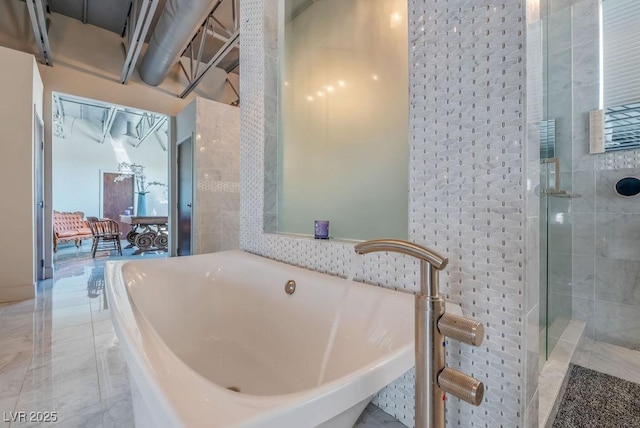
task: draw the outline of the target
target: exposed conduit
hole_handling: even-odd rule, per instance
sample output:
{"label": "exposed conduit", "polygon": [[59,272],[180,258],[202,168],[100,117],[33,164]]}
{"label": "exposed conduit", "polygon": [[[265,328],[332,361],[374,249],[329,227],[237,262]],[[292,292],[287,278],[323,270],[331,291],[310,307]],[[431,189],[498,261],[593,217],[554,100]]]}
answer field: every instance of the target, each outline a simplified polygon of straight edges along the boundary
{"label": "exposed conduit", "polygon": [[148,47],[139,69],[140,76],[145,83],[157,87],[166,77],[174,63],[184,50],[216,3],[220,4],[221,0],[167,0],[165,7],[160,17],[149,42]]}

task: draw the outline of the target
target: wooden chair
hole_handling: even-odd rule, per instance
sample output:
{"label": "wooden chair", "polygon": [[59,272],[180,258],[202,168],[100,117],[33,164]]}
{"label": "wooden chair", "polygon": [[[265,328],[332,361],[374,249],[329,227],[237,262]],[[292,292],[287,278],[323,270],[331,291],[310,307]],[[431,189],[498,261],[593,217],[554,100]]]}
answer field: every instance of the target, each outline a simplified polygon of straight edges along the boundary
{"label": "wooden chair", "polygon": [[105,280],[104,279],[104,267],[100,266],[101,267],[94,267],[88,280],[87,285],[87,297],[92,298],[96,298],[102,296],[104,293]]}
{"label": "wooden chair", "polygon": [[92,257],[95,258],[96,250],[117,250],[122,257],[122,250],[120,241],[121,237],[119,230],[118,224],[115,220],[107,219],[98,220],[90,219],[89,225],[93,235]]}

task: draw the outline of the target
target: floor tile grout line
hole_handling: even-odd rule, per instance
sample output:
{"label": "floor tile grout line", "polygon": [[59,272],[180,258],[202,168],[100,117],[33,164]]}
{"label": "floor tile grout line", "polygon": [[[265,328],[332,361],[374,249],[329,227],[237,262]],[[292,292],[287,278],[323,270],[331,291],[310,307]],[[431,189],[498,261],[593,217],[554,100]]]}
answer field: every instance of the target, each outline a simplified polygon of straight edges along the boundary
{"label": "floor tile grout line", "polygon": [[[26,380],[29,373],[31,369],[33,362],[33,357],[35,353],[35,342],[32,341],[31,355],[30,355],[28,364],[27,364],[22,381],[20,387],[14,406],[13,411],[16,412],[20,401]],[[11,428],[12,423],[10,420],[9,424],[9,428]],[[32,326],[32,334],[33,332],[33,324]],[[32,316],[36,314],[32,313]]]}
{"label": "floor tile grout line", "polygon": [[98,390],[98,395],[100,402],[101,410],[104,412],[105,409],[102,395],[102,391],[100,375],[99,370],[97,350],[95,334],[94,319],[93,311],[91,310],[91,306],[90,304],[91,324],[92,337],[94,356],[95,364],[97,380]]}

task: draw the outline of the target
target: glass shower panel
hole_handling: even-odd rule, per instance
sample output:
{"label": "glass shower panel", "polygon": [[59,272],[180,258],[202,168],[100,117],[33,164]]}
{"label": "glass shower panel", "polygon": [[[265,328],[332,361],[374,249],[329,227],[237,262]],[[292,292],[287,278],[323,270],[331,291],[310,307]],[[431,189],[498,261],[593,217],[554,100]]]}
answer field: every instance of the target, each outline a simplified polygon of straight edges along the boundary
{"label": "glass shower panel", "polygon": [[559,7],[556,0],[549,0],[546,4],[546,13],[543,13],[544,115],[540,128],[541,183],[540,190],[541,251],[540,324],[540,354],[544,359],[548,358],[571,319],[572,313],[572,231],[573,227],[572,214],[572,134],[573,130],[572,67],[571,25],[572,7]]}
{"label": "glass shower panel", "polygon": [[[554,163],[548,163],[541,166],[546,176],[547,193],[545,197],[547,229],[546,250],[547,259],[545,264],[547,289],[546,294],[546,354],[548,358],[571,319],[572,307],[572,230],[571,199],[562,193],[555,193],[555,178]],[[561,189],[560,191],[570,191],[570,189]]]}

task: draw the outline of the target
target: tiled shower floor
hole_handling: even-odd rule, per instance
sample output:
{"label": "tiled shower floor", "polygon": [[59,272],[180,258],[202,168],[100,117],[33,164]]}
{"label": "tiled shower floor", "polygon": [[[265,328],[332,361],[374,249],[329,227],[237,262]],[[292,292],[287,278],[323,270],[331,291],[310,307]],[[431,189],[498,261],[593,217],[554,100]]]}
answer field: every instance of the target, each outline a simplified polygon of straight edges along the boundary
{"label": "tiled shower floor", "polygon": [[[133,413],[126,366],[114,332],[102,289],[104,261],[115,259],[102,252],[93,260],[89,252],[89,246],[85,244],[79,251],[73,245],[59,248],[54,279],[39,283],[36,299],[17,303],[0,304],[0,428],[55,425],[67,427],[133,427]],[[369,405],[357,423],[356,428],[403,427],[399,422],[373,405]],[[57,412],[58,424],[45,423],[11,422],[11,412]],[[123,258],[132,258],[130,251]]]}

